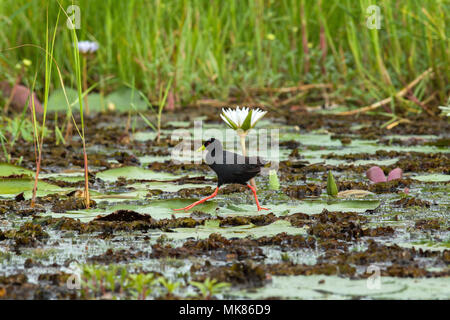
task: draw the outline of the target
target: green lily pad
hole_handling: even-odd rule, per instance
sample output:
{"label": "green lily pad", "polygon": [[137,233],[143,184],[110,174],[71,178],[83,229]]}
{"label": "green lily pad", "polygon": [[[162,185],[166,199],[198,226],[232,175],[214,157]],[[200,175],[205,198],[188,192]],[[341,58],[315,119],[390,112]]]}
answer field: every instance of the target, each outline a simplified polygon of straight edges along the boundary
{"label": "green lily pad", "polygon": [[[78,94],[77,90],[71,88],[67,88],[65,89],[67,97],[67,100],[66,100],[63,89],[57,89],[52,92],[49,98],[47,107],[49,112],[50,111],[67,111],[67,101],[71,104],[78,100]],[[79,110],[78,102],[76,105]],[[75,109],[75,106],[73,106],[72,109]]]}
{"label": "green lily pad", "polygon": [[140,96],[138,92],[134,91],[134,92],[129,88],[122,88],[108,95],[105,99],[105,104],[108,105],[112,104],[115,106],[115,110],[123,112],[133,110],[132,103],[136,110],[144,111],[148,109],[146,103]]}
{"label": "green lily pad", "polygon": [[202,188],[210,186],[210,187],[214,187],[217,185],[209,184],[193,184],[189,183],[185,184],[178,184],[167,182],[149,182],[147,183],[140,183],[132,184],[128,185],[128,187],[137,189],[138,190],[161,190],[165,192],[176,192],[182,189],[198,188]]}
{"label": "green lily pad", "polygon": [[423,278],[415,279],[403,278],[381,277],[379,287],[374,287],[370,285],[367,279],[353,280],[336,276],[332,276],[310,275],[311,276],[273,276],[271,283],[261,288],[249,290],[233,291],[228,292],[230,296],[243,297],[247,299],[264,299],[270,297],[279,297],[285,299],[344,299],[361,298],[384,299],[448,299],[450,296],[450,291],[449,280],[441,278]]}
{"label": "green lily pad", "polygon": [[[270,204],[264,205],[270,209],[265,212],[271,212],[278,216],[286,215],[301,212],[307,214],[319,214],[325,209],[331,212],[356,212],[361,213],[370,210],[375,210],[380,204],[380,200],[343,200],[337,199],[329,202],[322,200],[308,200],[285,203],[277,204]],[[256,205],[252,204],[240,204],[232,206],[220,207],[218,213],[222,216],[249,215],[258,215],[262,213],[257,211]]]}
{"label": "green lily pad", "polygon": [[413,176],[411,178],[419,181],[426,182],[446,182],[450,181],[450,175],[444,174],[431,174],[427,175],[423,175]]}
{"label": "green lily pad", "polygon": [[429,242],[420,243],[420,241],[416,241],[418,242],[406,242],[394,243],[397,245],[401,247],[408,248],[415,248],[415,250],[419,250],[421,249],[425,251],[427,250],[434,251],[442,251],[449,250],[450,248],[450,243],[441,242],[443,243],[428,241]]}
{"label": "green lily pad", "polygon": [[22,167],[7,163],[0,163],[0,177],[7,177],[13,175],[28,175],[33,177],[34,176],[34,172],[28,169],[22,168]]}
{"label": "green lily pad", "polygon": [[206,239],[213,233],[218,233],[227,238],[244,238],[246,237],[257,238],[265,236],[273,236],[284,232],[290,235],[306,235],[307,228],[298,228],[291,225],[289,221],[279,220],[265,226],[256,226],[252,224],[230,227],[221,227],[217,224],[211,223],[199,226],[195,228],[174,228],[172,232],[164,234],[169,238],[175,240],[183,240],[187,238],[194,237],[198,239]]}
{"label": "green lily pad", "polygon": [[174,127],[185,128],[190,126],[191,124],[191,122],[189,121],[169,121],[165,123],[167,124],[165,125],[170,125]]}
{"label": "green lily pad", "polygon": [[140,131],[133,134],[133,140],[140,141],[142,142],[143,141],[155,140],[156,136],[157,138],[157,133],[154,131]]}
{"label": "green lily pad", "polygon": [[[182,208],[192,203],[192,201],[184,199],[172,199],[168,200],[149,200],[148,204],[143,205],[123,203],[108,205],[107,209],[105,209],[100,205],[96,208],[79,210],[77,211],[68,211],[62,214],[52,213],[45,214],[54,217],[74,217],[74,215],[83,222],[87,222],[95,218],[99,215],[107,215],[119,210],[132,210],[142,214],[149,214],[153,218],[157,220],[162,219],[171,219],[173,214],[177,217],[188,217],[191,212],[179,211],[174,211],[174,209]],[[213,213],[217,207],[217,203],[214,201],[209,201],[195,207],[196,209],[206,213]],[[102,197],[92,197],[97,199]]]}
{"label": "green lily pad", "polygon": [[101,94],[97,93],[90,93],[88,96],[88,102],[89,110],[91,111],[95,111],[99,112],[101,111],[105,111],[107,107],[105,99],[103,98]]}
{"label": "green lily pad", "polygon": [[[58,89],[52,92],[49,98],[48,105],[48,111],[60,112],[67,111],[67,101],[72,107],[72,111],[75,112],[79,110],[78,95],[78,91],[74,89],[70,88],[66,88],[67,100],[62,89]],[[88,106],[90,111],[94,111],[98,112],[104,110],[106,105],[99,93],[90,93],[87,97]],[[83,107],[86,108],[85,104],[83,99]]]}
{"label": "green lily pad", "polygon": [[[7,178],[9,179],[4,179],[0,180],[0,195],[15,195],[25,191],[24,198],[29,198],[33,189],[34,185],[34,180],[30,179],[15,178],[11,179]],[[38,196],[40,196],[51,193],[57,192],[61,192],[68,189],[61,188],[61,187],[42,181],[38,181],[37,192]]]}
{"label": "green lily pad", "polygon": [[158,172],[138,167],[127,166],[118,168],[110,169],[97,173],[96,177],[101,179],[105,181],[112,182],[117,181],[118,177],[123,177],[127,179],[134,180],[132,179],[141,180],[151,180],[162,181],[173,180],[182,177],[182,175],[174,175],[169,173],[163,172]]}
{"label": "green lily pad", "polygon": [[40,174],[40,178],[42,178],[59,181],[71,182],[75,182],[84,181],[84,172],[73,172],[69,173],[44,173]]}

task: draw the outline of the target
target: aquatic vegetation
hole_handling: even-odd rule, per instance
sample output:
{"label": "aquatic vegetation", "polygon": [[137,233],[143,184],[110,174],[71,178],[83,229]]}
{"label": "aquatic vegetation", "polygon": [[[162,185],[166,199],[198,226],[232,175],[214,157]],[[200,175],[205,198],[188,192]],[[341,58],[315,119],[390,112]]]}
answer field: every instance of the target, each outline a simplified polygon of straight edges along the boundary
{"label": "aquatic vegetation", "polygon": [[263,111],[258,108],[254,109],[250,109],[247,107],[242,107],[242,110],[238,105],[235,109],[227,108],[229,109],[223,108],[220,116],[229,127],[234,130],[242,130],[244,133],[255,127],[256,123],[267,113],[267,111]]}
{"label": "aquatic vegetation", "polygon": [[232,129],[236,131],[240,138],[241,146],[244,157],[246,155],[245,139],[248,133],[256,124],[268,111],[263,111],[258,108],[254,109],[250,109],[247,107],[243,107],[241,110],[238,105],[235,109],[227,108],[229,109],[223,108],[220,116],[227,125]]}
{"label": "aquatic vegetation", "polygon": [[[36,114],[36,103],[33,96],[31,96],[32,108],[32,116],[34,128],[33,135],[34,133],[34,145],[36,168],[35,179],[32,197],[31,206],[34,207],[35,203],[40,170],[41,169],[42,153],[46,123],[46,118],[51,79],[53,64],[53,53],[54,51],[57,27],[59,19],[59,11],[56,21],[53,36],[50,43],[49,30],[48,10],[47,12],[45,46],[45,71],[44,100],[42,124],[39,132],[38,130]],[[37,74],[36,72],[32,87],[32,92],[33,90],[36,82]]]}
{"label": "aquatic vegetation", "polygon": [[334,178],[331,172],[332,171],[328,171],[327,182],[327,194],[330,196],[335,197],[338,193],[338,188]]}
{"label": "aquatic vegetation", "polygon": [[[275,3],[246,1],[236,3],[215,3],[207,7],[195,2],[169,3],[162,6],[156,2],[127,1],[113,6],[100,2],[93,5],[88,0],[82,0],[77,3],[82,9],[89,6],[89,12],[103,12],[101,16],[81,20],[80,30],[88,30],[101,45],[102,57],[96,67],[100,75],[116,74],[121,83],[132,81],[131,77],[136,77],[136,86],[150,95],[152,101],[157,101],[160,84],[165,83],[176,74],[174,93],[186,105],[204,98],[223,101],[235,90],[246,95],[272,94],[270,100],[281,101],[290,98],[293,104],[302,103],[306,97],[323,97],[322,87],[310,85],[327,85],[329,99],[344,105],[370,105],[385,95],[389,97],[398,90],[398,84],[410,81],[428,67],[433,66],[434,80],[425,80],[413,94],[421,101],[431,100],[425,105],[446,104],[448,97],[445,86],[448,57],[445,44],[446,2],[421,3],[408,1],[397,4],[387,0],[377,3],[381,11],[383,32],[366,28],[368,2],[364,1],[337,3],[323,1],[320,8],[305,1],[287,0]],[[11,0],[4,0],[2,4],[2,13],[13,22],[2,36],[1,48],[10,47],[18,38],[24,43],[34,43],[45,34],[45,14],[31,14],[43,10],[43,3],[24,3]],[[61,57],[61,65],[69,66],[71,58],[67,54],[73,44],[69,41],[56,42],[55,57]],[[392,109],[424,111],[419,105],[405,99],[392,99]],[[50,2],[49,11],[54,18],[59,8],[57,4]],[[33,62],[38,54],[26,48],[25,56]],[[23,57],[21,52],[11,52],[11,61],[20,61]],[[63,73],[65,83],[71,83],[74,72]],[[306,83],[313,89],[303,90],[300,83]],[[338,93],[331,92],[330,83],[339,89]],[[250,21],[250,25],[233,23],[236,21]],[[148,19],[148,12],[155,12],[154,19]],[[147,57],[150,51],[158,60]],[[185,59],[181,52],[187,52],[189,59]],[[117,45],[127,38],[126,45]],[[58,81],[54,78],[53,82],[57,87]],[[363,85],[368,90],[360,90]]]}
{"label": "aquatic vegetation", "polygon": [[[95,2],[85,12],[104,12],[96,19],[82,19],[83,28],[67,32],[66,13],[61,2],[48,2],[48,15],[29,15],[42,10],[35,1],[25,5],[9,0],[2,1],[0,23],[8,21],[8,34],[0,27],[0,42],[19,47],[0,51],[0,70],[11,90],[20,77],[30,99],[19,108],[11,107],[0,119],[0,299],[185,299],[306,298],[372,299],[447,298],[450,256],[448,135],[450,124],[437,107],[447,98],[444,66],[449,64],[444,47],[443,4],[396,4],[381,0],[383,32],[361,27],[366,0],[356,5],[320,1],[315,8],[308,1],[235,1],[205,6],[189,2],[157,2],[121,1],[115,7]],[[234,143],[237,133],[245,156],[247,132],[258,127],[279,132],[279,153],[269,154],[255,166],[223,167],[212,173],[207,163],[192,163],[191,158],[175,159],[172,152],[179,147],[176,135],[191,144],[207,139],[204,146],[209,152],[215,140],[204,129],[235,131],[223,144]],[[271,171],[268,178],[256,175],[266,162],[278,162],[278,171]],[[381,278],[381,288],[372,291],[367,288],[375,269]],[[221,109],[240,101],[264,108]],[[260,204],[254,187],[245,185],[250,176],[258,180]],[[97,40],[102,46],[78,41],[78,37]],[[38,95],[43,101],[43,114],[39,113]],[[142,16],[143,11],[152,12],[152,20]],[[200,119],[203,126],[200,134],[196,125]],[[88,2],[81,0],[76,3],[82,7]],[[31,45],[13,43],[19,39]],[[65,88],[65,82],[77,89]]]}
{"label": "aquatic vegetation", "polygon": [[440,107],[439,107],[442,111],[443,114],[446,114],[447,117],[450,116],[450,107],[446,107],[442,106]]}
{"label": "aquatic vegetation", "polygon": [[269,187],[270,189],[275,191],[279,190],[280,186],[279,180],[278,179],[277,172],[274,170],[270,170],[269,173]]}
{"label": "aquatic vegetation", "polygon": [[[89,184],[88,171],[88,161],[86,149],[85,131],[84,120],[83,104],[82,100],[83,94],[83,90],[81,76],[81,71],[80,52],[78,48],[78,40],[75,28],[72,28],[70,33],[71,35],[73,44],[74,66],[78,95],[78,99],[80,115],[81,125],[81,132],[75,124],[77,131],[81,139],[83,148],[84,162],[85,184],[84,188],[85,202],[86,208],[89,208],[90,204]],[[69,104],[67,109],[71,111],[71,107]],[[91,50],[97,48],[91,45]],[[61,8],[66,16],[68,14]],[[87,77],[87,73],[86,69],[84,73]],[[72,20],[69,19],[70,23],[72,24]],[[86,68],[86,60],[84,64]],[[58,11],[58,17],[60,12]],[[48,92],[47,94],[47,100],[48,98]],[[55,33],[56,35],[56,28]]]}
{"label": "aquatic vegetation", "polygon": [[131,298],[143,300],[147,298],[156,288],[157,279],[153,273],[143,274],[142,273],[136,274],[128,273],[127,269],[124,266],[120,267],[118,265],[100,266],[94,264],[90,265],[81,265],[81,292],[84,298],[94,298],[98,296],[110,299],[116,299]]}
{"label": "aquatic vegetation", "polygon": [[440,109],[442,110],[441,114],[446,115],[448,118],[450,115],[450,96],[447,101],[447,106],[439,106],[439,110]]}
{"label": "aquatic vegetation", "polygon": [[212,298],[216,295],[220,293],[226,288],[230,287],[230,283],[219,282],[215,279],[206,278],[204,282],[203,283],[201,282],[191,281],[190,284],[196,287],[201,293],[203,298],[208,300]]}
{"label": "aquatic vegetation", "polygon": [[378,166],[374,166],[365,172],[368,179],[372,181],[374,183],[385,182],[400,179],[402,179],[402,171],[400,168],[396,168],[390,171],[387,178],[384,174],[382,169]]}
{"label": "aquatic vegetation", "polygon": [[99,49],[99,47],[98,43],[91,41],[87,41],[79,41],[78,44],[78,48],[79,52],[83,54],[94,53]]}
{"label": "aquatic vegetation", "polygon": [[166,295],[166,297],[173,297],[176,290],[181,286],[181,282],[176,281],[172,281],[163,277],[159,277],[158,280],[158,281],[163,287],[165,291]]}
{"label": "aquatic vegetation", "polygon": [[138,299],[144,300],[151,291],[152,289],[153,284],[157,281],[154,274],[134,274],[129,276],[130,280],[128,287],[133,289],[136,290],[137,298]]}

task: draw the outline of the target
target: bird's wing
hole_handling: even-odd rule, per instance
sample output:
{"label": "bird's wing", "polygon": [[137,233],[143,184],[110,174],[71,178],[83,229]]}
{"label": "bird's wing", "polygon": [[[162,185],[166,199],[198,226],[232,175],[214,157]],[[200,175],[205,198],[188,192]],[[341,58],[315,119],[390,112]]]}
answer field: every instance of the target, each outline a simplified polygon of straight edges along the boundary
{"label": "bird's wing", "polygon": [[225,164],[231,164],[229,165],[239,164],[243,164],[251,166],[256,166],[260,167],[263,166],[268,163],[268,162],[259,157],[245,157],[239,154],[233,153],[228,151],[224,151],[223,154],[223,160]]}

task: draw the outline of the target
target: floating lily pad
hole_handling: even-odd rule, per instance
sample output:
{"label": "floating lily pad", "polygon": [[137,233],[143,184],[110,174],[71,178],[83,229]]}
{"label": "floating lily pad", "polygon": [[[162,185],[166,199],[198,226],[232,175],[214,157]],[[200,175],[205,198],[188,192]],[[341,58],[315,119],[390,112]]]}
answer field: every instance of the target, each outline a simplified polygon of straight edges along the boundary
{"label": "floating lily pad", "polygon": [[[34,186],[34,180],[30,179],[26,179],[16,178],[11,179],[7,178],[8,179],[0,179],[0,195],[7,195],[12,196],[20,193],[25,191],[24,197],[29,198]],[[40,196],[51,193],[65,191],[63,190],[68,190],[52,184],[42,181],[38,181],[37,192],[38,196]]]}
{"label": "floating lily pad", "polygon": [[[71,104],[78,100],[78,94],[77,90],[70,88],[66,88],[65,91],[67,96],[67,100],[66,100],[63,89],[57,89],[53,91],[50,95],[48,102],[48,111],[67,111],[67,101]],[[79,110],[78,102],[76,105]],[[74,109],[75,107],[76,106],[71,107]]]}
{"label": "floating lily pad", "polygon": [[[173,209],[183,208],[193,202],[189,200],[181,199],[172,199],[168,200],[149,200],[147,204],[143,205],[122,203],[109,205],[106,210],[100,205],[96,208],[79,210],[77,211],[68,211],[62,214],[52,213],[45,214],[54,217],[75,217],[85,222],[89,221],[100,215],[107,215],[119,210],[132,210],[142,214],[149,214],[152,218],[157,220],[162,219],[171,219],[173,214],[177,217],[188,217],[191,212],[179,211],[174,211]],[[213,213],[217,207],[217,203],[214,201],[209,201],[195,207],[198,210],[207,213]],[[92,198],[101,198],[101,196]]]}
{"label": "floating lily pad", "polygon": [[348,198],[357,197],[357,198],[361,197],[365,197],[373,194],[372,192],[365,190],[361,190],[354,189],[350,190],[347,190],[338,192],[337,197],[342,198]]}
{"label": "floating lily pad", "polygon": [[383,166],[389,166],[395,164],[400,159],[398,158],[391,158],[393,159],[388,159],[380,160],[376,159],[372,160],[361,160],[349,161],[345,160],[327,159],[314,159],[316,163],[317,162],[325,161],[326,166],[327,165],[331,165],[336,166],[342,165],[351,166],[349,165],[360,166],[372,165]]}
{"label": "floating lily pad", "polygon": [[[114,105],[115,110],[123,112],[136,109],[137,110],[143,111],[147,110],[147,106],[146,102],[142,99],[137,91],[132,92],[132,89],[128,88],[122,88],[110,94],[105,98],[105,102],[107,106]],[[133,104],[135,108],[132,107],[132,103]]]}
{"label": "floating lily pad", "polygon": [[30,170],[23,168],[22,167],[7,163],[0,163],[0,177],[7,177],[13,175],[25,175],[34,176],[34,172]]}
{"label": "floating lily pad", "polygon": [[450,296],[450,288],[448,280],[440,278],[425,278],[415,279],[403,278],[381,277],[379,288],[370,284],[368,279],[354,280],[333,276],[310,275],[308,276],[273,276],[271,283],[262,288],[238,291],[233,291],[228,294],[232,297],[235,296],[244,297],[248,299],[262,299],[270,297],[277,297],[285,299],[338,299],[361,298],[386,299],[448,299]]}
{"label": "floating lily pad", "polygon": [[398,246],[406,248],[413,248],[413,247],[417,250],[421,249],[425,251],[427,250],[434,251],[442,251],[449,250],[450,248],[450,243],[446,242],[441,242],[443,243],[429,241],[427,242],[422,242],[424,243],[418,242],[404,242],[396,243]]}
{"label": "floating lily pad", "polygon": [[247,237],[256,238],[267,236],[269,237],[284,232],[290,235],[306,235],[306,228],[298,228],[291,225],[289,221],[279,220],[265,226],[256,226],[252,224],[232,227],[221,227],[216,224],[207,224],[199,226],[195,228],[176,228],[172,230],[175,232],[165,233],[168,238],[175,240],[181,240],[192,237],[200,239],[206,239],[213,233],[218,233],[227,238],[243,238]]}
{"label": "floating lily pad", "polygon": [[157,133],[153,131],[142,131],[134,133],[133,138],[133,140],[140,141],[144,141],[155,140],[157,136]]}
{"label": "floating lily pad", "polygon": [[[361,213],[370,210],[375,210],[380,205],[380,201],[376,200],[337,200],[339,199],[329,202],[322,200],[307,200],[295,202],[276,204],[268,204],[266,205],[270,210],[266,212],[271,212],[278,216],[301,212],[307,214],[319,214],[325,209],[331,212],[335,211],[340,212],[356,212]],[[244,204],[237,204],[239,205],[232,206],[220,207],[219,214],[224,216],[235,215],[257,215],[262,213],[257,211],[256,205]]]}
{"label": "floating lily pad", "polygon": [[190,126],[191,124],[191,122],[189,121],[168,121],[166,124],[174,127],[185,128]]}
{"label": "floating lily pad", "polygon": [[132,184],[128,185],[128,187],[133,188],[140,190],[161,190],[165,192],[176,192],[182,189],[198,188],[202,188],[210,186],[210,187],[214,187],[217,185],[209,184],[193,184],[189,183],[185,184],[178,184],[167,182],[150,182],[148,183],[140,183]]}
{"label": "floating lily pad", "polygon": [[126,167],[115,168],[100,172],[96,174],[96,177],[101,179],[105,181],[112,182],[117,181],[118,177],[123,177],[127,179],[134,180],[151,180],[162,181],[173,180],[182,177],[181,175],[174,175],[169,173],[163,172],[158,172],[146,169],[139,167],[126,166]]}
{"label": "floating lily pad", "polygon": [[432,174],[428,175],[424,175],[412,176],[411,178],[419,181],[426,182],[446,182],[450,181],[450,175],[444,174]]}
{"label": "floating lily pad", "polygon": [[[66,99],[63,89],[57,89],[53,91],[49,98],[48,105],[48,111],[52,111],[59,112],[67,111],[67,101],[68,101],[72,108],[73,112],[77,112],[79,110],[78,95],[78,91],[74,89],[70,88],[66,88],[67,100]],[[103,110],[105,107],[104,101],[102,104],[102,99],[100,94],[96,93],[90,93],[87,97],[88,105],[90,111],[94,111],[98,112]],[[83,103],[83,107],[86,108],[86,107]]]}
{"label": "floating lily pad", "polygon": [[75,182],[84,181],[84,172],[73,172],[69,173],[44,173],[40,174],[40,178],[44,178],[52,180],[70,182]]}

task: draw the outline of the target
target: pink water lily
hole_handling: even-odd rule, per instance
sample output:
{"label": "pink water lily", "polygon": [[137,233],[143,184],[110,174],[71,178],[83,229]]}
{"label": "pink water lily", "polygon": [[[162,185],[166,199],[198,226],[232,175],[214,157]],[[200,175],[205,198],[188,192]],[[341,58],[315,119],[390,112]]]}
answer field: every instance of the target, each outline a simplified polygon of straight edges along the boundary
{"label": "pink water lily", "polygon": [[368,179],[375,183],[390,181],[403,178],[402,177],[402,169],[398,168],[396,168],[389,172],[387,179],[385,175],[381,168],[377,166],[374,166],[367,170],[366,175]]}

